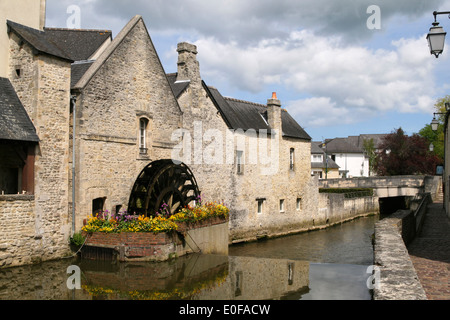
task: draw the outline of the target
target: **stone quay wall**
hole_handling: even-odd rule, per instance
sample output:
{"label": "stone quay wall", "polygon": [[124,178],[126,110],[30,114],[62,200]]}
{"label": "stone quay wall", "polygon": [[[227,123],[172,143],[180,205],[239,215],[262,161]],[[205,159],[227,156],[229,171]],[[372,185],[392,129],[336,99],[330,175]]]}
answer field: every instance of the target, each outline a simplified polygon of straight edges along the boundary
{"label": "stone quay wall", "polygon": [[318,213],[314,220],[312,221],[314,225],[323,225],[327,227],[336,224],[341,223],[360,217],[373,214],[379,214],[379,197],[369,196],[350,198],[345,198],[344,194],[321,193],[319,196],[319,208]]}
{"label": "stone quay wall", "polygon": [[375,227],[374,264],[379,268],[379,274],[378,285],[374,289],[374,300],[426,300],[427,298],[424,290],[419,280],[405,244],[404,238],[408,240],[409,236],[405,236],[405,230],[411,230],[412,220],[415,218],[413,212],[409,210],[402,210],[378,222]]}

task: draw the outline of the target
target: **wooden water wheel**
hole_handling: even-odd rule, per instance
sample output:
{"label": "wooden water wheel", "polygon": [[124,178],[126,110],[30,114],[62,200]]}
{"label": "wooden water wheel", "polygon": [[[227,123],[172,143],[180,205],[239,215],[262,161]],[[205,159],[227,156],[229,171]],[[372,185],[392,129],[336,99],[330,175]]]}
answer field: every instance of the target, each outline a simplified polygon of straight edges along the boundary
{"label": "wooden water wheel", "polygon": [[143,169],[135,183],[131,192],[128,207],[128,213],[133,214],[149,216],[154,216],[161,210],[164,204],[166,210],[171,214],[175,214],[200,196],[200,192],[197,185],[196,179],[190,169],[184,163],[176,164],[171,160],[160,160],[151,163]]}

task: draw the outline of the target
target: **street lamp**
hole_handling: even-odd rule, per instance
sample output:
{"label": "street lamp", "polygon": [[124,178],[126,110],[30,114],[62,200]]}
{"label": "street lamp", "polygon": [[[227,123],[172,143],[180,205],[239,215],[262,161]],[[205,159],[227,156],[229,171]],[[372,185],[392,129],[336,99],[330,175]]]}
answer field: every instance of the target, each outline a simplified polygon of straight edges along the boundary
{"label": "street lamp", "polygon": [[437,21],[436,16],[440,14],[448,14],[450,19],[450,11],[443,12],[439,12],[435,11],[433,13],[435,21],[436,22],[432,23],[433,27],[431,27],[427,37],[428,44],[430,49],[430,53],[435,55],[437,59],[441,53],[442,53],[444,49],[446,33],[442,27],[441,27]]}
{"label": "street lamp", "polygon": [[437,117],[434,117],[431,123],[431,125],[432,131],[436,132],[438,130],[439,122],[436,118]]}

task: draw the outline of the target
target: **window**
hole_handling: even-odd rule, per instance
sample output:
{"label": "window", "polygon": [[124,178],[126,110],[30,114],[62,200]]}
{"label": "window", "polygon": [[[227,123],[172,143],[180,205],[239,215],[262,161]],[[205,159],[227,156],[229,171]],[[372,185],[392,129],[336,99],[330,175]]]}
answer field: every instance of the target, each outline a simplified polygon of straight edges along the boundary
{"label": "window", "polygon": [[23,70],[21,66],[15,66],[15,75],[16,79],[20,79],[23,75]]}
{"label": "window", "polygon": [[280,212],[285,212],[285,201],[286,200],[282,199],[280,201]]}
{"label": "window", "polygon": [[302,200],[301,198],[297,198],[296,205],[296,210],[298,211],[302,210]]}
{"label": "window", "polygon": [[236,151],[236,158],[237,172],[238,174],[242,174],[244,173],[243,156],[243,151]]}
{"label": "window", "polygon": [[321,155],[313,155],[312,158],[312,162],[322,163],[323,161],[323,156]]}
{"label": "window", "polygon": [[295,149],[291,148],[290,151],[290,170],[294,170],[295,156]]}
{"label": "window", "polygon": [[320,180],[321,179],[323,178],[323,172],[321,171],[313,171],[313,176],[318,176]]}
{"label": "window", "polygon": [[263,206],[265,199],[257,199],[257,212],[258,214],[262,214],[263,212]]}
{"label": "window", "polygon": [[0,194],[26,194],[30,195],[34,194],[35,153],[35,146],[23,144],[19,142],[16,143],[4,141],[0,143]]}
{"label": "window", "polygon": [[139,142],[140,154],[145,155],[147,155],[148,151],[147,144],[147,130],[149,121],[145,118],[141,118],[139,122]]}
{"label": "window", "polygon": [[294,279],[294,263],[290,262],[289,264],[288,262],[288,285],[293,285]]}
{"label": "window", "polygon": [[97,198],[92,201],[92,212],[94,216],[99,213],[103,212],[104,208],[104,206],[106,198]]}

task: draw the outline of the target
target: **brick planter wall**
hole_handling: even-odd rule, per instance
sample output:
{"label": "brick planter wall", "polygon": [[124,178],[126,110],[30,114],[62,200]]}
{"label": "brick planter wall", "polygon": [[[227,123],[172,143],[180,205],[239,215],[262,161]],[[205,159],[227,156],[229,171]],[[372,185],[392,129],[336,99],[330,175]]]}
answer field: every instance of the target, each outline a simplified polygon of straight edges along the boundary
{"label": "brick planter wall", "polygon": [[[155,234],[151,233],[105,233],[97,232],[90,234],[82,234],[88,238],[82,250],[82,258],[89,259],[117,259],[120,261],[164,261],[196,251],[204,251],[210,253],[217,253],[222,254],[228,252],[228,241],[224,241],[215,235],[224,233],[228,234],[228,221],[217,219],[212,219],[198,224],[176,223],[179,227],[177,232]],[[185,238],[195,239],[194,241],[201,246],[196,248]]]}

